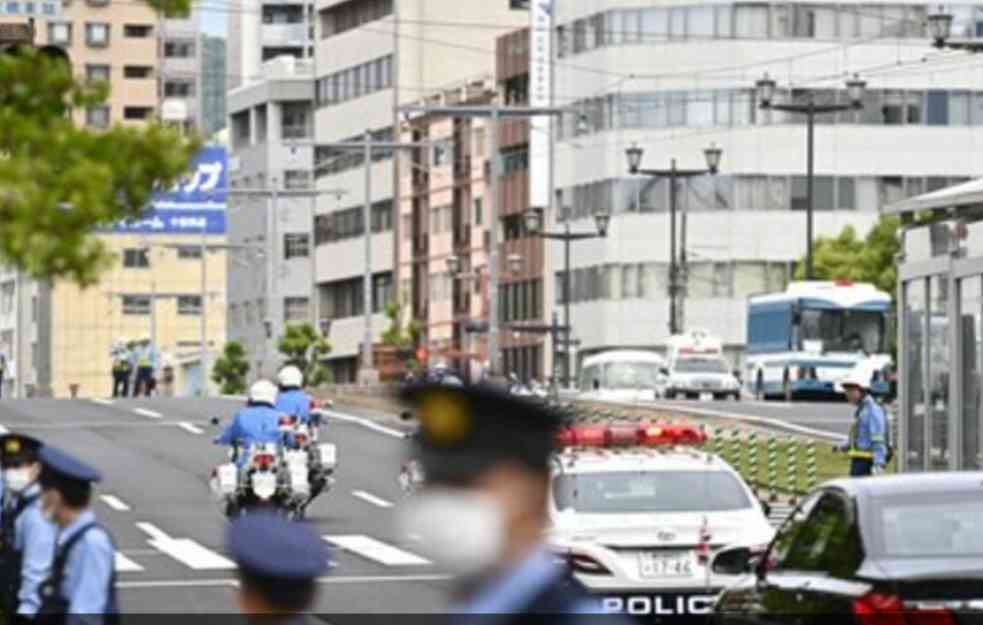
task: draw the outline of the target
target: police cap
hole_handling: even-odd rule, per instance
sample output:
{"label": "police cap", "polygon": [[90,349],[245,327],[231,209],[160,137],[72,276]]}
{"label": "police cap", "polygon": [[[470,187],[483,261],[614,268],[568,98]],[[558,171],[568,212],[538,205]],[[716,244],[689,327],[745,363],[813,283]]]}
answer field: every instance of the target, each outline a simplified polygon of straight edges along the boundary
{"label": "police cap", "polygon": [[534,471],[547,472],[555,434],[562,424],[560,415],[545,405],[534,400],[510,394],[504,389],[488,384],[453,386],[437,384],[422,384],[404,387],[403,398],[414,407],[413,413],[421,425],[413,443],[422,462],[427,481],[434,483],[465,484],[475,479],[488,468],[502,461],[518,461]]}
{"label": "police cap", "polygon": [[267,579],[300,581],[313,580],[328,570],[330,553],[324,541],[305,523],[290,521],[270,513],[249,514],[238,519],[229,526],[226,537],[228,551],[246,575]]}
{"label": "police cap", "polygon": [[32,437],[20,434],[10,433],[0,437],[0,461],[5,465],[27,462],[35,462],[38,458],[38,452],[42,445],[40,441]]}
{"label": "police cap", "polygon": [[101,481],[102,477],[99,471],[65,451],[45,444],[40,450],[39,457],[44,470],[63,481],[74,483],[88,484]]}

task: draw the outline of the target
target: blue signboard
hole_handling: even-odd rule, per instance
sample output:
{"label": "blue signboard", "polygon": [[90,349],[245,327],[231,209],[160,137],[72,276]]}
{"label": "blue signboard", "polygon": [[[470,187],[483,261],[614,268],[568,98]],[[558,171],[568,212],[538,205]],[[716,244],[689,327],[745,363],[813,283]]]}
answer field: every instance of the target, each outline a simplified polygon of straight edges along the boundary
{"label": "blue signboard", "polygon": [[226,209],[228,182],[227,171],[227,156],[225,148],[212,146],[202,149],[194,159],[190,174],[168,191],[155,194],[151,201],[151,207],[139,218],[117,223],[111,230],[117,233],[153,234],[197,234],[203,231],[208,234],[224,234],[226,230]]}

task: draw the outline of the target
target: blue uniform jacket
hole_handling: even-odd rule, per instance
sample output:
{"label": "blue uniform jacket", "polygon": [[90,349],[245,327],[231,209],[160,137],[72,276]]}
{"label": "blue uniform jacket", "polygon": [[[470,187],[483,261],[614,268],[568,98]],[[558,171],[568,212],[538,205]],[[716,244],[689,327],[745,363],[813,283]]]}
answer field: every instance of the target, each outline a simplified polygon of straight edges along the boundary
{"label": "blue uniform jacket", "polygon": [[[54,554],[57,531],[57,527],[51,522],[45,519],[41,513],[40,498],[23,510],[15,522],[15,549],[22,553],[21,573],[21,584],[18,597],[17,614],[33,616],[37,613],[40,606],[39,587],[49,577]],[[29,497],[40,493],[40,486],[35,483],[27,488],[21,496]]]}
{"label": "blue uniform jacket", "polygon": [[[242,444],[244,452],[256,443],[276,443],[280,441],[279,424],[279,412],[268,405],[254,405],[242,409],[235,414],[231,423],[220,436],[214,439],[215,444],[230,445],[238,441]],[[247,454],[243,453],[239,456],[240,464],[244,463]]]}
{"label": "blue uniform jacket", "polygon": [[[66,562],[65,573],[62,586],[62,594],[68,602],[68,613],[75,615],[93,615],[116,611],[109,592],[114,569],[115,549],[109,536],[102,529],[94,528],[84,535],[73,547]],[[69,526],[60,532],[56,542],[60,546],[84,526],[95,521],[95,516],[91,510],[86,510]],[[80,622],[71,618],[69,622]]]}
{"label": "blue uniform jacket", "polygon": [[853,457],[872,460],[875,466],[882,466],[886,464],[887,446],[887,417],[882,407],[869,395],[865,395],[858,407],[855,416],[855,421],[851,429],[849,440],[841,448]]}
{"label": "blue uniform jacket", "polygon": [[276,410],[289,416],[295,417],[305,424],[310,424],[311,419],[310,408],[310,396],[301,389],[289,389],[280,392],[277,399]]}

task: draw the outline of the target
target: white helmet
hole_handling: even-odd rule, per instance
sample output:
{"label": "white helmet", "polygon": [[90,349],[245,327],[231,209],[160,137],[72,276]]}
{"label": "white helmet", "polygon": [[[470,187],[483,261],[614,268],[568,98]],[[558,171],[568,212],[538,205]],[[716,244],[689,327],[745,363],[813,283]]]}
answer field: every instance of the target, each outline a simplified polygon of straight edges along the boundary
{"label": "white helmet", "polygon": [[259,380],[250,387],[248,398],[250,403],[264,403],[273,406],[277,403],[278,389],[274,384],[267,380]]}
{"label": "white helmet", "polygon": [[299,368],[293,365],[289,365],[281,369],[278,375],[278,381],[281,387],[293,387],[300,388],[303,384],[303,375]]}
{"label": "white helmet", "polygon": [[866,391],[870,390],[871,382],[871,374],[867,371],[865,367],[855,367],[840,383],[840,385],[845,388],[849,386],[860,388],[862,390]]}

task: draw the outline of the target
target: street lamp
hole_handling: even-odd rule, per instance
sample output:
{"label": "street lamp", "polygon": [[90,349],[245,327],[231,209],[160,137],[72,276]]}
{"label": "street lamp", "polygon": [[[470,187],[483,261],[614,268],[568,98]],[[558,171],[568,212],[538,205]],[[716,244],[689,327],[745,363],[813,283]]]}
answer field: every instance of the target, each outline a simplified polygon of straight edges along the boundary
{"label": "street lamp", "polygon": [[528,234],[548,239],[564,241],[565,266],[563,283],[564,317],[563,331],[565,335],[564,344],[565,363],[564,368],[564,383],[569,385],[571,369],[570,347],[572,342],[570,336],[570,244],[575,241],[601,237],[606,237],[610,221],[610,215],[605,209],[594,214],[596,232],[584,232],[574,233],[570,231],[570,223],[568,219],[564,223],[564,232],[542,232],[542,213],[540,209],[530,208],[523,215]]}
{"label": "street lamp", "polygon": [[930,34],[933,40],[933,44],[936,48],[943,49],[946,45],[946,40],[950,39],[953,20],[953,15],[945,12],[942,6],[940,5],[937,12],[929,14],[927,18]]}
{"label": "street lamp", "polygon": [[669,169],[642,169],[641,165],[644,154],[644,149],[634,142],[626,151],[629,173],[657,177],[668,177],[670,184],[670,263],[669,290],[670,300],[669,331],[671,336],[679,333],[678,312],[678,298],[680,289],[676,247],[676,229],[677,197],[676,179],[717,174],[722,157],[722,149],[712,143],[708,148],[704,149],[705,169],[686,170],[677,168],[676,159],[671,159]]}
{"label": "street lamp", "polygon": [[774,98],[776,82],[767,73],[755,83],[761,108],[765,110],[776,110],[796,114],[804,114],[807,118],[807,189],[806,268],[806,279],[810,280],[814,279],[812,250],[813,245],[814,179],[814,129],[815,115],[862,109],[866,83],[855,74],[845,84],[850,102],[842,104],[816,104],[813,90],[806,91],[806,102],[774,103]]}

